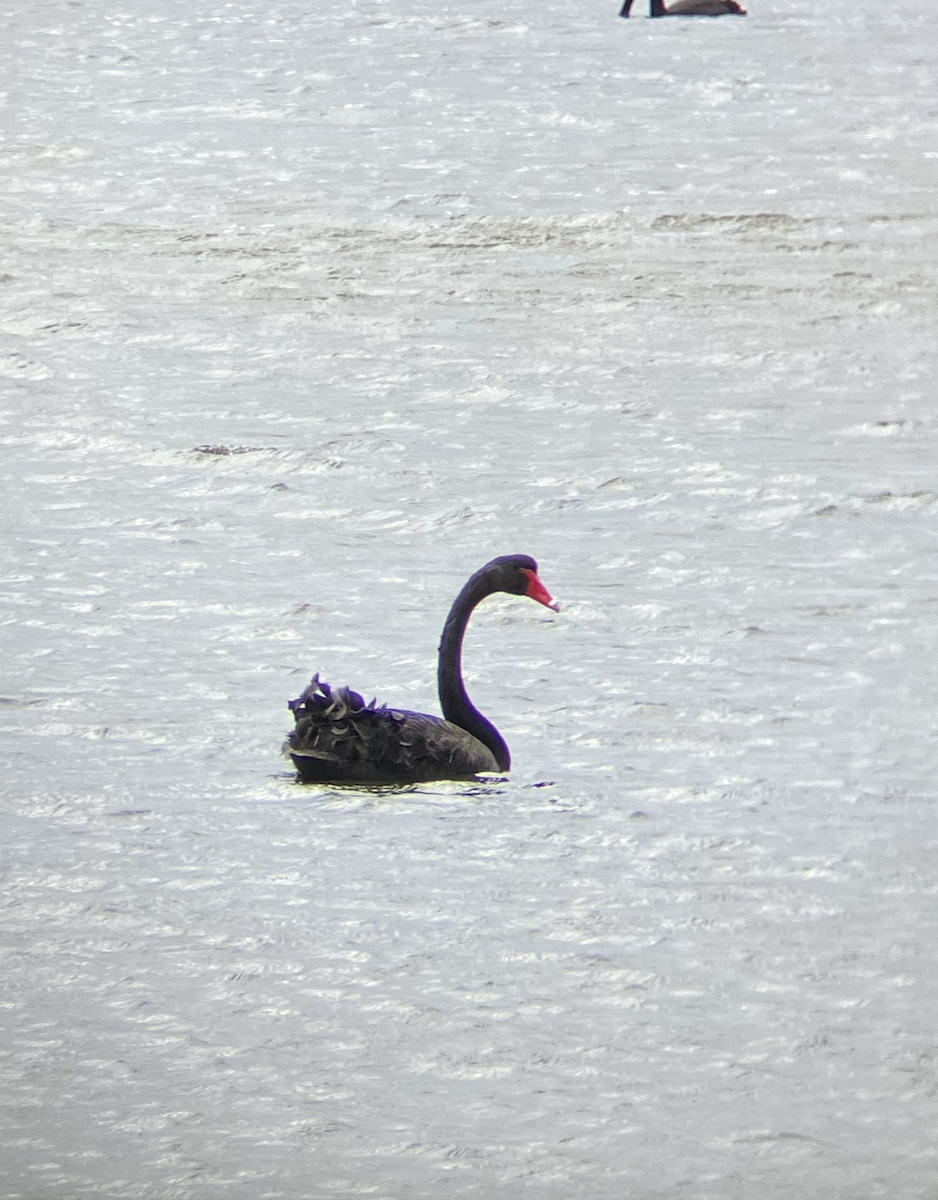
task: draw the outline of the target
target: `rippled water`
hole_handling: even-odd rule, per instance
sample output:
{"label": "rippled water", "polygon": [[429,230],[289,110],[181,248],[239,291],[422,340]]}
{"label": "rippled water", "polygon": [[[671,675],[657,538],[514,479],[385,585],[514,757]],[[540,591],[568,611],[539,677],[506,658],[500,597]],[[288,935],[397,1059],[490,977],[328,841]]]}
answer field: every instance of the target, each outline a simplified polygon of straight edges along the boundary
{"label": "rippled water", "polygon": [[[619,1200],[922,1200],[935,1194],[938,1115],[935,771],[937,424],[935,412],[936,82],[931,13],[848,0],[752,0],[747,21],[616,21],[614,4],[398,2],[151,4],[139,10],[40,0],[9,13],[0,61],[8,92],[2,158],[8,198],[0,279],[4,553],[0,621],[3,778],[2,1200],[174,1197]],[[293,697],[313,672],[400,705],[431,709],[438,628],[459,585],[494,553],[533,553],[562,613],[502,597],[476,613],[466,650],[470,690],[513,747],[511,781],[372,792],[300,788],[279,752]]]}

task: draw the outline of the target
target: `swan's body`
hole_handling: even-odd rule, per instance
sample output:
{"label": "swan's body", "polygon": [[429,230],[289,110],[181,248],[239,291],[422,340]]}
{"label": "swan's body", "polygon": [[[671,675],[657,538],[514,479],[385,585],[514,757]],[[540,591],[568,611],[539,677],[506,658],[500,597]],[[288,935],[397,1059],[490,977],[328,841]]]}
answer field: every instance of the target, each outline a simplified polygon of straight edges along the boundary
{"label": "swan's body", "polygon": [[286,746],[302,779],[308,782],[418,782],[442,778],[457,779],[507,769],[486,745],[452,722],[427,714],[366,704],[360,694],[343,687],[333,689],[316,677],[299,699],[289,703],[297,722]]}
{"label": "swan's body", "polygon": [[[650,0],[650,18],[674,16],[709,16],[732,15],[747,16],[746,11],[734,0],[677,0],[666,8],[663,0]],[[625,0],[619,15],[628,19],[634,0]]]}
{"label": "swan's body", "polygon": [[496,558],[472,576],[460,592],[445,622],[439,650],[438,685],[443,717],[363,703],[363,697],[347,688],[332,688],[315,677],[299,698],[288,703],[297,723],[285,746],[304,782],[349,782],[394,783],[470,778],[480,772],[506,771],[510,766],[510,751],[498,731],[470,702],[461,676],[461,649],[465,630],[474,607],[485,597],[498,591],[527,596],[551,608],[558,608],[538,578],[535,560],[521,554]]}

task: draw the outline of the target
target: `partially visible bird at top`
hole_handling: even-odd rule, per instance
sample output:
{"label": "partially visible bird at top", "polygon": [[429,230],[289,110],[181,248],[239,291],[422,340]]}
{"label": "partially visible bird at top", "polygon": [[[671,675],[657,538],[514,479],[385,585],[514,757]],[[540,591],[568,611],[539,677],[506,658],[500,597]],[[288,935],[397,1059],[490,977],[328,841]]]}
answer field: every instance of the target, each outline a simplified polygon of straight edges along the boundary
{"label": "partially visible bird at top", "polygon": [[[747,12],[734,0],[677,0],[669,6],[665,6],[664,0],[650,0],[650,18],[676,16],[680,17],[733,15],[746,16]],[[619,14],[623,18],[629,17],[634,0],[625,0]]]}

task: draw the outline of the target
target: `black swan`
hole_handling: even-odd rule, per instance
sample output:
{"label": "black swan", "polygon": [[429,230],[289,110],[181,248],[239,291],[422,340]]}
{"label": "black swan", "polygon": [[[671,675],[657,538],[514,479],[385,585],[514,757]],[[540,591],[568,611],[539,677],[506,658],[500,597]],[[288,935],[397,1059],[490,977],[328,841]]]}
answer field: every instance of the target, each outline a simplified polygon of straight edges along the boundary
{"label": "black swan", "polygon": [[300,697],[288,703],[297,724],[284,746],[303,782],[338,783],[348,782],[397,783],[469,778],[480,772],[507,771],[511,765],[508,747],[496,728],[470,703],[461,674],[461,653],[464,634],[473,610],[488,595],[499,591],[529,597],[558,612],[559,608],[537,576],[537,563],[525,554],[496,557],[471,576],[457,597],[446,619],[439,648],[438,688],[444,719],[423,713],[366,704],[360,694],[343,687],[332,688],[316,675]]}
{"label": "black swan", "polygon": [[[746,17],[747,13],[735,0],[678,0],[666,8],[663,0],[650,0],[650,18],[658,18],[672,16],[716,16],[732,14]],[[618,16],[628,18],[634,0],[625,0]]]}

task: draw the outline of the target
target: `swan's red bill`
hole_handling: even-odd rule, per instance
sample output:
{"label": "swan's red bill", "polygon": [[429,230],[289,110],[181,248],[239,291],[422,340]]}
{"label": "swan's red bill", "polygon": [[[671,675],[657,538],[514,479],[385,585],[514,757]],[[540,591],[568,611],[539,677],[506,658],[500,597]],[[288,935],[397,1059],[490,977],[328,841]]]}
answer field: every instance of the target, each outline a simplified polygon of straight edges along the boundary
{"label": "swan's red bill", "polygon": [[555,611],[559,612],[560,606],[551,596],[535,572],[526,568],[521,568],[522,572],[528,579],[528,587],[525,594],[530,598]]}

